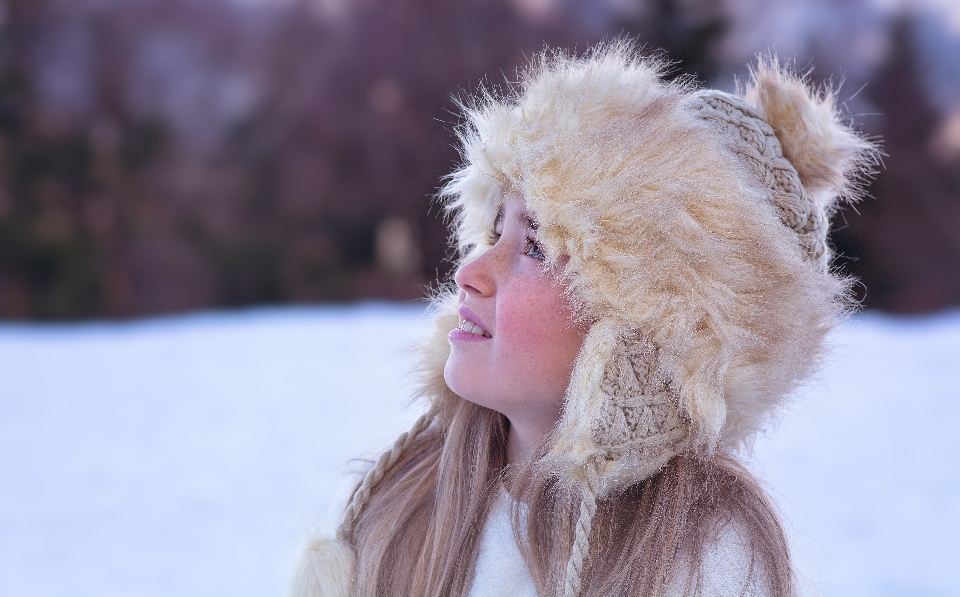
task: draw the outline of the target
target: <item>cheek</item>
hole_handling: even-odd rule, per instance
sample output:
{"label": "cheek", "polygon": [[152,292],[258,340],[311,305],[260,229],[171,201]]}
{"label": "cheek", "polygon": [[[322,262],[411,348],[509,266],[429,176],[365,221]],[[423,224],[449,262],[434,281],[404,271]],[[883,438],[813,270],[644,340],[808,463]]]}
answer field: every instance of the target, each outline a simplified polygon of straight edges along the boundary
{"label": "cheek", "polygon": [[585,333],[570,323],[570,313],[558,291],[553,288],[527,290],[521,295],[526,298],[512,302],[511,306],[497,312],[497,324],[504,349],[499,355],[513,362],[515,371],[527,379],[545,381],[551,386],[560,386],[564,391]]}

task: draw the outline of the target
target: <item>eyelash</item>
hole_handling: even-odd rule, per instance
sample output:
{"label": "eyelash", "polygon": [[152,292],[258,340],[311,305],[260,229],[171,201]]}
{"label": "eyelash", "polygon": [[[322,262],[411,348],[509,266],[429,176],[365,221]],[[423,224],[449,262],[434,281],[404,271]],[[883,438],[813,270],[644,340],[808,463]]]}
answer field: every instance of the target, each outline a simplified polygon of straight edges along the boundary
{"label": "eyelash", "polygon": [[526,237],[524,250],[523,254],[527,256],[541,261],[545,259],[545,255],[542,248],[539,243],[530,237]]}
{"label": "eyelash", "polygon": [[[527,236],[524,241],[523,254],[524,255],[541,261],[545,259],[545,254],[540,244],[531,237]],[[491,246],[496,244],[502,235],[494,231],[490,231],[488,238],[488,241]]]}

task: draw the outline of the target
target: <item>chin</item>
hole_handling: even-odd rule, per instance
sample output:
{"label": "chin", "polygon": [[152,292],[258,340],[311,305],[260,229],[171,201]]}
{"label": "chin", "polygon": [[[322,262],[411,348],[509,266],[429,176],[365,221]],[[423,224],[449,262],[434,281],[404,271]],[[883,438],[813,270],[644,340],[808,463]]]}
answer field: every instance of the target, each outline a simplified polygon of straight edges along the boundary
{"label": "chin", "polygon": [[443,377],[446,384],[454,393],[465,399],[469,399],[463,393],[469,393],[469,388],[471,384],[464,379],[464,373],[456,363],[456,357],[451,353],[444,367]]}
{"label": "chin", "polygon": [[491,389],[480,376],[473,372],[467,372],[462,369],[462,364],[457,365],[455,357],[450,356],[444,368],[444,379],[448,388],[463,399],[478,405],[496,410],[494,402],[488,394]]}

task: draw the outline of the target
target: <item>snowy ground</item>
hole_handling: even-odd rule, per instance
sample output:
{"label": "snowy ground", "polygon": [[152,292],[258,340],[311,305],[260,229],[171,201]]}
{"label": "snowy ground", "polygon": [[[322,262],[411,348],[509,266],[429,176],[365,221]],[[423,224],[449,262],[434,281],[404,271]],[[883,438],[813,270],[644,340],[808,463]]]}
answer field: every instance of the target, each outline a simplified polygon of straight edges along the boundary
{"label": "snowy ground", "polygon": [[[353,457],[373,454],[413,421],[417,412],[405,404],[405,348],[418,331],[419,306],[369,305],[351,308],[285,309],[203,314],[119,324],[43,325],[0,325],[0,596],[281,596],[300,542],[308,528],[328,519],[337,497],[347,489],[343,474]],[[823,377],[786,416],[778,429],[758,442],[753,462],[786,516],[808,586],[828,597],[960,596],[960,546],[960,312],[925,318],[897,319],[871,314],[854,319],[835,339],[836,353]]]}

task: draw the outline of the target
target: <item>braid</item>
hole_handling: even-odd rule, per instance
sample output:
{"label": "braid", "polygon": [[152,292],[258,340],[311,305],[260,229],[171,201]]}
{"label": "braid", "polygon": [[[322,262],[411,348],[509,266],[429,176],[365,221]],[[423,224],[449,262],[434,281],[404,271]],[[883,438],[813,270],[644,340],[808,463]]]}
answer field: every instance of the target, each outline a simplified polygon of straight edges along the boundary
{"label": "braid", "polygon": [[589,554],[589,541],[591,533],[593,519],[597,509],[597,491],[599,483],[601,462],[598,456],[588,460],[584,469],[586,480],[582,489],[580,504],[580,510],[576,526],[576,533],[570,556],[567,565],[564,584],[564,597],[579,597],[582,584],[584,566]]}
{"label": "braid", "polygon": [[353,530],[353,526],[363,507],[371,495],[374,488],[382,479],[385,474],[398,460],[405,449],[415,440],[418,435],[428,428],[436,414],[436,409],[432,408],[418,419],[410,430],[401,434],[390,448],[380,455],[375,465],[366,475],[353,494],[351,500],[344,513],[343,518],[337,530],[337,535],[340,540],[348,541]]}

